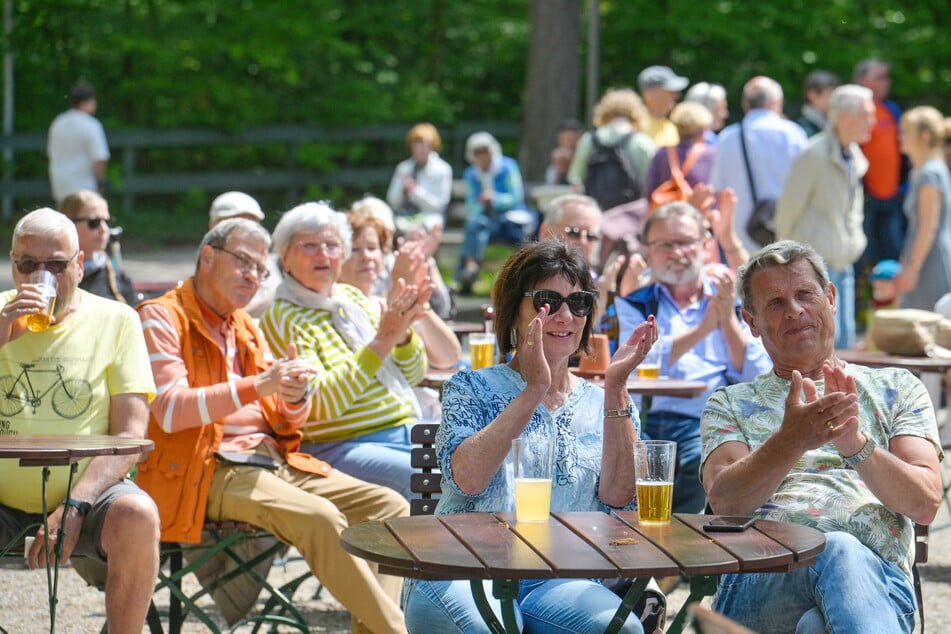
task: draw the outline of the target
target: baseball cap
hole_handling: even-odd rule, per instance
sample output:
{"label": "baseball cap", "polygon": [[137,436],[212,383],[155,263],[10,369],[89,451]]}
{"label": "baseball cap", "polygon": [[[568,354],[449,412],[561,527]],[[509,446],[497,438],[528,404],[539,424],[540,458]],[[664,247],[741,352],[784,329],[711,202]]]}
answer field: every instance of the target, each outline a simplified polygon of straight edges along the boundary
{"label": "baseball cap", "polygon": [[644,69],[638,76],[638,86],[641,91],[654,88],[660,88],[670,91],[681,91],[686,88],[689,83],[687,78],[676,75],[669,67],[663,66],[651,66]]}
{"label": "baseball cap", "polygon": [[214,224],[222,220],[238,216],[250,216],[260,222],[265,216],[257,201],[249,195],[238,191],[231,191],[222,194],[215,198],[211,205],[209,215],[211,223]]}

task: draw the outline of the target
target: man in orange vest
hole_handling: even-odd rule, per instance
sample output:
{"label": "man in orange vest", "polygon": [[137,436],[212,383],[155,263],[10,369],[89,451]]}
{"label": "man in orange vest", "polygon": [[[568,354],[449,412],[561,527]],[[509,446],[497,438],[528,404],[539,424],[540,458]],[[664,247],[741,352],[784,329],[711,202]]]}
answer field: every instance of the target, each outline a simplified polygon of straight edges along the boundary
{"label": "man in orange vest", "polygon": [[138,483],[155,498],[161,517],[163,541],[199,543],[205,520],[246,522],[265,529],[300,551],[314,574],[353,615],[355,632],[406,633],[398,602],[402,579],[376,575],[367,562],[347,554],[340,545],[339,534],[351,524],[409,514],[407,502],[395,491],[347,476],[314,457],[299,452],[301,427],[310,411],[310,366],[297,360],[293,345],[282,361],[273,361],[265,340],[244,308],[266,276],[270,235],[257,222],[239,217],[216,224],[202,240],[195,275],[174,290],[138,306],[158,393],[150,411],[149,436],[157,446],[139,472]]}

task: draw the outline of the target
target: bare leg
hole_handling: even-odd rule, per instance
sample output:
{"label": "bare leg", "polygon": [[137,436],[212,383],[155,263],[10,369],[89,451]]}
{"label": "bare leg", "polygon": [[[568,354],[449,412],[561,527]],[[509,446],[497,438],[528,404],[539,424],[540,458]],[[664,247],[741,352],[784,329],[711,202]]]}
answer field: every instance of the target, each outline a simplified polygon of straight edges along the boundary
{"label": "bare leg", "polygon": [[143,495],[125,495],[116,499],[107,512],[101,535],[101,546],[107,556],[108,568],[105,593],[108,630],[111,634],[141,634],[158,573],[160,527],[158,511],[151,499]]}

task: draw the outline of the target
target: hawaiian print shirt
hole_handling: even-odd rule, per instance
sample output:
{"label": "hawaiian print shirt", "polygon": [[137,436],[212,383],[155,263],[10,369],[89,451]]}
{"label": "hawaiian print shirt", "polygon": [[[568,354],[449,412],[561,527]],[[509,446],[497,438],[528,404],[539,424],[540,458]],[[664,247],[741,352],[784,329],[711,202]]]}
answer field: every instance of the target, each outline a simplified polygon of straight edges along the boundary
{"label": "hawaiian print shirt", "polygon": [[[914,537],[912,522],[906,517],[887,509],[868,488],[856,470],[845,462],[831,442],[803,455],[780,485],[771,498],[758,512],[759,517],[811,526],[824,532],[843,531],[850,533],[880,556],[900,566],[910,576]],[[916,436],[930,440],[943,460],[932,402],[923,384],[907,370],[891,368],[875,369],[850,364],[844,369],[847,375],[854,377],[859,397],[860,429],[880,447],[887,449],[891,438],[903,435]],[[790,382],[770,372],[759,376],[751,382],[722,388],[711,396],[702,415],[703,462],[721,443],[738,440],[755,452],[781,424]],[[824,393],[824,381],[815,381],[819,394]]]}

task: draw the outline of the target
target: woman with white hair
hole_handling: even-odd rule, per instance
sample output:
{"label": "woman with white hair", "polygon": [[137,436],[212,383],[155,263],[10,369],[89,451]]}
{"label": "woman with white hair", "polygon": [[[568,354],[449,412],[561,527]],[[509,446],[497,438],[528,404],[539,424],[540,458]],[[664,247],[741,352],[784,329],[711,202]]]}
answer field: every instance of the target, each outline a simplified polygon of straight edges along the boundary
{"label": "woman with white hair", "polygon": [[261,318],[261,328],[272,350],[285,350],[294,343],[299,358],[309,361],[317,371],[309,397],[313,400],[310,418],[303,424],[303,450],[332,464],[335,468],[361,479],[395,489],[408,498],[411,469],[409,428],[421,415],[412,387],[420,382],[428,365],[423,342],[413,329],[413,323],[425,313],[433,286],[428,277],[412,283],[397,278],[383,308],[378,308],[360,289],[338,282],[344,262],[350,257],[352,233],[347,217],[323,203],[305,203],[285,213],[273,232],[274,247],[281,259],[284,275],[274,301]]}
{"label": "woman with white hair", "polygon": [[729,114],[727,95],[725,88],[719,84],[704,82],[698,82],[688,90],[684,98],[684,102],[693,102],[701,104],[709,110],[713,117],[707,134],[704,136],[707,143],[716,144],[716,135],[724,126]]}
{"label": "woman with white hair", "polygon": [[470,294],[480,271],[486,247],[490,241],[502,241],[509,244],[517,244],[533,233],[537,220],[525,208],[523,183],[519,167],[515,160],[502,154],[501,146],[490,133],[483,131],[474,133],[467,139],[465,155],[470,165],[464,172],[467,217],[464,229],[464,238],[456,274],[459,292],[464,295]]}

